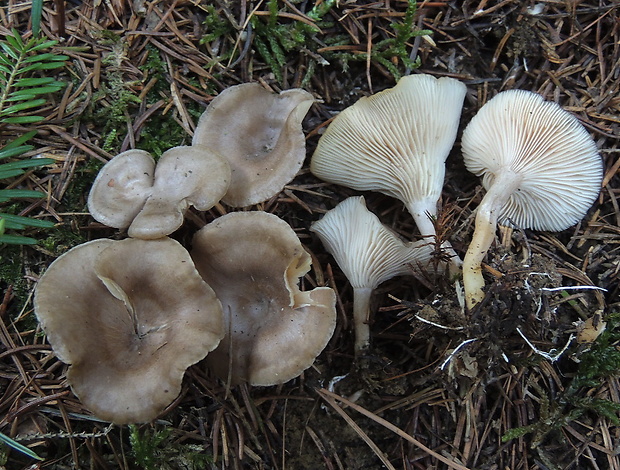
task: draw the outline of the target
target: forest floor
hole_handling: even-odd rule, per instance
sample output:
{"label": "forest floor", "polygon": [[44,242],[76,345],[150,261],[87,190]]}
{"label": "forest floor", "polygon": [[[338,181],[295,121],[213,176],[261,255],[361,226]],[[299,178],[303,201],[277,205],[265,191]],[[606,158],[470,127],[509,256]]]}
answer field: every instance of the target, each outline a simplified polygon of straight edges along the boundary
{"label": "forest floor", "polygon": [[[53,51],[69,56],[65,67],[48,72],[67,85],[37,112],[42,115],[30,154],[54,158],[55,164],[31,171],[11,185],[45,191],[47,198],[10,206],[20,214],[56,222],[55,228],[26,232],[40,240],[36,246],[0,246],[3,297],[0,309],[0,431],[39,454],[40,463],[0,443],[0,466],[9,469],[191,469],[195,468],[260,469],[620,469],[620,175],[620,4],[614,0],[508,0],[420,1],[414,14],[411,1],[304,1],[92,0],[44,3],[42,33],[58,42]],[[141,148],[157,156],[172,146],[189,144],[199,116],[219,91],[244,82],[258,82],[274,92],[301,86],[317,99],[304,121],[308,157],[300,173],[280,194],[250,209],[272,212],[291,224],[315,262],[303,285],[328,285],[338,292],[336,333],[313,366],[296,379],[273,387],[227,386],[199,363],[187,370],[181,395],[154,424],[115,427],[94,418],[72,393],[65,377],[67,366],[56,358],[33,314],[32,294],[38,278],[55,258],[83,241],[127,236],[92,220],[85,201],[98,169],[113,156],[129,148]],[[460,133],[481,106],[503,89],[533,90],[574,114],[593,136],[605,165],[602,192],[581,223],[560,233],[502,228],[486,260],[487,298],[471,312],[464,312],[452,281],[434,277],[400,277],[382,284],[373,297],[372,346],[367,357],[353,358],[352,289],[340,269],[308,227],[326,212],[355,191],[320,181],[309,172],[310,157],[329,120],[362,97],[393,86],[407,72],[453,77],[468,85],[458,139],[448,161],[438,229],[462,257],[473,234],[474,212],[484,193],[479,179],[465,170],[460,149]],[[379,193],[364,193],[368,206],[384,223],[409,240],[419,235],[402,203]],[[15,29],[26,39],[30,34],[30,3],[9,0],[0,7],[0,36]],[[232,209],[220,203],[207,213],[193,211],[173,237],[186,245],[198,228]],[[0,127],[0,146],[30,129],[26,124]],[[604,331],[586,337],[582,328],[596,329],[606,323]],[[410,33],[430,30],[428,37]]]}

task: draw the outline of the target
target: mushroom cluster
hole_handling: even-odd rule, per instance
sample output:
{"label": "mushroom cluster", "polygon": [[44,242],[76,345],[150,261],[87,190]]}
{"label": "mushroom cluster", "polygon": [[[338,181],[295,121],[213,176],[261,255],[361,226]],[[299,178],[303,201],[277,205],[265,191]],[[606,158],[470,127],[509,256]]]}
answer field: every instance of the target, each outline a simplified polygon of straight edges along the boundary
{"label": "mushroom cluster", "polygon": [[100,171],[94,182],[88,198],[88,205],[91,215],[98,221],[113,228],[128,229],[128,236],[143,239],[156,239],[171,234],[182,225],[186,210],[191,206],[202,211],[210,210],[225,194],[230,185],[231,171],[228,161],[220,154],[205,146],[176,146],[163,153],[157,164],[149,153],[142,150],[128,150],[112,158]]}
{"label": "mushroom cluster", "polygon": [[[462,148],[466,168],[481,178],[487,193],[477,210],[475,231],[463,263],[448,243],[444,242],[440,247],[451,256],[451,275],[462,265],[466,304],[470,310],[484,298],[482,261],[494,238],[497,221],[523,228],[554,231],[563,230],[578,222],[585,214],[599,193],[603,176],[601,159],[593,139],[575,117],[553,102],[545,102],[539,94],[520,90],[501,92],[480,109],[463,133]],[[419,74],[402,78],[395,87],[361,99],[335,117],[319,141],[311,163],[311,171],[321,179],[363,191],[377,191],[401,200],[414,218],[423,239],[434,243],[435,232],[432,220],[436,216],[445,172],[444,163],[455,140],[466,89],[465,85],[456,80]],[[354,316],[356,331],[356,353],[368,346],[368,298],[376,285],[394,275],[406,274],[401,241],[385,231],[376,217],[367,213],[362,198],[355,201],[349,199],[330,211],[313,227],[348,279],[354,290]],[[417,256],[430,256],[429,250],[417,245]],[[362,243],[360,232],[368,236]]]}
{"label": "mushroom cluster", "polygon": [[227,214],[202,228],[194,239],[192,253],[168,236],[180,227],[190,206],[200,211],[208,210],[221,200],[234,207],[248,206],[273,197],[296,175],[305,158],[305,141],[301,123],[314,99],[304,90],[288,90],[276,95],[257,84],[244,84],[226,90],[213,100],[200,120],[191,146],[174,147],[163,153],[158,162],[144,150],[129,150],[114,157],[100,170],[89,195],[88,208],[95,219],[108,226],[127,230],[129,238],[119,241],[95,240],[73,248],[53,262],[37,283],[34,304],[36,313],[58,358],[69,365],[66,379],[85,406],[100,418],[120,424],[152,421],[179,395],[185,369],[213,354],[207,364],[218,376],[257,385],[279,384],[294,378],[311,366],[333,334],[336,318],[334,290],[322,286],[306,292],[299,289],[300,277],[308,272],[312,262],[292,228],[274,215],[258,211]]}
{"label": "mushroom cluster", "polygon": [[[433,221],[437,214],[445,173],[445,162],[456,139],[466,88],[462,82],[448,77],[436,78],[425,73],[403,77],[396,86],[360,100],[336,116],[319,141],[311,162],[311,172],[323,180],[363,191],[377,191],[401,200],[412,215],[422,237],[432,242],[435,236]],[[448,252],[456,272],[462,261],[447,242],[441,247]]]}
{"label": "mushroom cluster", "polygon": [[[95,240],[76,247],[54,261],[38,282],[34,299],[35,311],[58,357],[70,365],[66,377],[79,399],[100,418],[119,423],[150,421],[160,415],[179,393],[185,369],[202,359],[221,379],[258,385],[282,384],[304,372],[325,347],[335,330],[335,292],[327,286],[301,291],[300,280],[310,269],[311,258],[290,226],[272,214],[259,211],[233,212],[212,221],[195,234],[190,252],[168,236],[180,227],[189,208],[204,212],[220,201],[232,207],[245,207],[274,197],[297,174],[305,158],[305,142],[301,122],[314,100],[311,94],[297,89],[275,94],[254,83],[232,87],[213,99],[198,123],[191,145],[166,150],[157,163],[145,150],[128,150],[109,161],[97,176],[87,203],[94,218],[104,224],[128,231],[129,238],[120,241]],[[427,272],[437,250],[434,219],[438,213],[447,157],[455,141],[467,87],[457,80],[420,74],[403,77],[395,87],[358,101],[335,118],[319,141],[309,168],[319,178],[362,191],[377,191],[402,200],[419,229],[419,241],[404,241],[367,209],[363,196],[344,201],[311,226],[351,283],[354,293],[355,355],[369,348],[370,301],[373,290],[392,277]],[[500,93],[481,108],[463,132],[462,147],[466,167],[481,178],[487,192],[477,211],[474,236],[463,263],[447,240],[438,246],[451,261],[439,265],[439,271],[463,272],[467,307],[472,308],[484,298],[482,261],[493,240],[497,222],[541,230],[562,230],[581,220],[597,195],[602,181],[602,162],[592,138],[574,116],[534,93],[518,90]]]}

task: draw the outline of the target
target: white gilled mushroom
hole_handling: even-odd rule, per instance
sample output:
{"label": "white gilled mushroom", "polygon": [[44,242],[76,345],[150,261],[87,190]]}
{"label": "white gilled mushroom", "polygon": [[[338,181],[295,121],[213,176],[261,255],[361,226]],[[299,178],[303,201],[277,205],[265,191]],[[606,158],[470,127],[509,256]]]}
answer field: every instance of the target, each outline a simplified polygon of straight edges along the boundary
{"label": "white gilled mushroom", "polygon": [[223,380],[230,376],[233,383],[246,381],[253,385],[271,385],[283,383],[297,376],[310,366],[327,344],[333,333],[336,321],[335,294],[331,288],[318,287],[310,291],[300,291],[298,285],[300,278],[310,270],[312,260],[290,226],[276,216],[263,212],[233,212],[219,218],[202,228],[194,237],[192,255],[199,272],[214,290],[222,303],[227,333],[220,345],[207,359],[208,366]]}
{"label": "white gilled mushroom", "polygon": [[246,83],[228,88],[213,99],[200,119],[196,128],[193,140],[193,145],[205,145],[228,158],[232,171],[232,181],[227,193],[221,200],[232,207],[242,207],[265,201],[280,192],[295,176],[301,167],[305,158],[305,139],[301,125],[304,117],[315,100],[311,94],[301,89],[290,89],[277,94],[272,93],[257,83]]}
{"label": "white gilled mushroom", "polygon": [[122,241],[98,240],[77,246],[54,261],[38,282],[34,299],[35,312],[58,358],[69,365],[67,380],[84,405],[98,417],[119,424],[152,421],[179,395],[185,369],[203,358],[217,346],[224,333],[221,304],[196,270],[187,251],[177,242],[167,237],[157,240],[126,239]]}
{"label": "white gilled mushroom", "polygon": [[378,217],[367,209],[363,197],[350,197],[331,210],[320,220],[312,224],[311,231],[316,232],[328,251],[332,254],[354,289],[354,301],[355,351],[357,355],[369,346],[369,327],[370,301],[372,293],[381,283],[396,276],[411,274],[416,270],[424,269],[431,261],[433,248],[428,242],[423,240],[413,243],[405,243],[393,232],[379,221]]}
{"label": "white gilled mushroom", "polygon": [[88,200],[89,210],[95,219],[114,228],[129,228],[128,232],[131,237],[146,239],[154,239],[170,234],[182,225],[184,214],[190,205],[199,210],[208,210],[220,200],[227,190],[230,182],[230,168],[226,159],[210,149],[202,146],[178,146],[164,152],[156,166],[153,159],[149,153],[141,150],[130,150],[117,155],[102,168],[93,184]]}
{"label": "white gilled mushroom", "polygon": [[470,309],[482,300],[484,283],[481,268],[482,261],[493,241],[497,222],[504,223],[508,221],[519,227],[538,230],[561,231],[578,222],[586,213],[599,193],[603,175],[602,160],[592,138],[576,118],[555,103],[546,101],[538,94],[522,90],[513,90],[500,93],[483,106],[465,129],[462,139],[462,149],[465,163],[470,172],[482,177],[482,182],[487,192],[477,210],[474,236],[464,259],[463,276],[467,304]]}
{"label": "white gilled mushroom", "polygon": [[[412,214],[422,236],[427,238],[435,236],[435,229],[429,217],[435,217],[445,175],[445,162],[456,138],[463,101],[466,93],[466,86],[457,80],[445,77],[437,79],[429,75],[419,74],[401,78],[395,87],[364,98],[342,112],[333,120],[320,140],[311,161],[311,172],[323,180],[363,191],[377,191],[401,200]],[[459,266],[461,261],[447,243],[444,247],[451,254],[453,265]]]}

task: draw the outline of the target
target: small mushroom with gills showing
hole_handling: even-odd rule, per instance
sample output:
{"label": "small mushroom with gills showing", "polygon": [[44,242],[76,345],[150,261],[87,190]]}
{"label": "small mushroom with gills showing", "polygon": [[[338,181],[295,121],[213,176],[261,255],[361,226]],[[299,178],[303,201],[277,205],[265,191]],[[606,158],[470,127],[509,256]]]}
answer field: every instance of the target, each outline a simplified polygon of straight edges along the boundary
{"label": "small mushroom with gills showing", "polygon": [[[444,77],[437,79],[425,73],[402,77],[396,86],[360,100],[336,116],[320,139],[311,161],[311,172],[323,180],[362,191],[377,191],[402,201],[412,215],[422,236],[428,239],[435,237],[436,233],[432,218],[436,217],[445,174],[445,162],[456,138],[466,87],[461,81]],[[451,257],[452,271],[458,271],[461,261],[448,242],[441,245]]]}
{"label": "small mushroom with gills showing", "polygon": [[95,181],[88,198],[88,206],[91,213],[96,220],[115,228],[128,228],[129,237],[145,239],[155,239],[169,235],[182,225],[185,213],[190,205],[201,211],[208,210],[220,200],[227,190],[230,183],[230,168],[226,159],[205,146],[175,146],[163,153],[156,166],[150,154],[141,150],[130,150],[117,155],[102,168]]}
{"label": "small mushroom with gills showing", "polygon": [[300,169],[306,156],[305,138],[302,127],[303,118],[315,100],[311,94],[301,89],[289,89],[278,94],[270,92],[258,83],[245,83],[228,88],[213,99],[199,120],[193,138],[193,145],[205,145],[228,158],[232,172],[231,184],[221,201],[233,207],[243,207],[265,201],[277,194],[292,180]]}
{"label": "small mushroom with gills showing", "polygon": [[177,242],[167,237],[156,240],[125,239],[121,241],[97,240],[77,246],[55,260],[39,280],[34,297],[35,312],[58,358],[69,365],[67,380],[82,403],[99,418],[119,424],[148,422],[154,420],[179,395],[185,369],[202,359],[219,344],[224,332],[221,304],[214,293],[197,272],[187,251]]}
{"label": "small mushroom with gills showing", "polygon": [[200,273],[213,288],[222,303],[225,319],[226,335],[219,346],[207,359],[208,366],[224,381],[230,377],[232,384],[246,381],[253,385],[265,386],[283,383],[298,376],[311,365],[327,344],[333,333],[336,324],[335,293],[330,287],[318,287],[309,291],[301,291],[298,286],[300,278],[310,270],[311,258],[290,226],[275,215],[264,212],[233,212],[216,219],[196,233],[191,254]]}
{"label": "small mushroom with gills showing", "polygon": [[358,355],[368,348],[370,335],[369,327],[370,303],[372,293],[381,283],[396,276],[411,275],[416,271],[421,271],[428,267],[432,258],[433,248],[426,239],[411,243],[405,243],[392,231],[380,222],[377,216],[367,209],[363,197],[350,197],[328,212],[318,221],[312,224],[311,231],[316,232],[326,248],[331,253],[353,287],[354,299],[355,353]]}
{"label": "small mushroom with gills showing", "polygon": [[510,223],[523,229],[558,231],[564,230],[582,219],[599,193],[603,176],[602,160],[592,138],[578,119],[555,103],[546,101],[538,94],[523,90],[511,90],[500,93],[483,106],[465,129],[462,138],[462,149],[465,164],[469,171],[482,177],[482,184],[487,191],[477,210],[474,234],[464,260],[463,277],[467,307],[471,309],[484,298],[484,280],[481,267],[483,260],[493,241],[497,223]]}

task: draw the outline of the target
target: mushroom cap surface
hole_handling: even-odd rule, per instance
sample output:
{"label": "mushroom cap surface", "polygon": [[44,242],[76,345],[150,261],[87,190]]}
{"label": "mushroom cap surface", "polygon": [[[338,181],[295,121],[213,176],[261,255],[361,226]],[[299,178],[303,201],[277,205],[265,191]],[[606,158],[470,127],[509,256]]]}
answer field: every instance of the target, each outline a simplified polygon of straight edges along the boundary
{"label": "mushroom cap surface", "polygon": [[561,231],[578,222],[586,213],[599,193],[603,176],[603,164],[597,148],[592,138],[578,119],[554,102],[546,101],[539,94],[523,90],[510,90],[499,93],[482,107],[464,130],[462,138],[462,148],[465,164],[469,171],[481,177],[483,185],[488,191],[499,173],[513,172],[520,182],[501,211],[499,221],[504,224],[509,220],[519,227],[540,230]]}
{"label": "mushroom cap surface", "polygon": [[149,153],[141,150],[129,150],[118,155],[109,161],[100,171],[89,194],[88,207],[93,217],[100,222],[115,228],[129,228],[128,233],[131,237],[145,239],[155,239],[169,235],[182,225],[185,213],[191,205],[200,210],[207,210],[217,203],[226,192],[230,183],[230,167],[226,159],[209,148],[197,145],[174,147],[163,153],[157,164]]}
{"label": "mushroom cap surface", "polygon": [[194,206],[197,210],[206,211],[215,205],[227,191],[231,180],[231,171],[227,160],[218,153],[207,147],[196,145],[192,146],[180,146],[169,149],[162,155],[156,166],[151,194],[146,199],[143,207],[133,220],[127,232],[132,237],[146,239],[155,239],[168,235],[178,229],[183,223],[185,213],[190,206]]}
{"label": "mushroom cap surface", "polygon": [[297,376],[310,366],[327,344],[333,333],[336,321],[335,294],[331,288],[319,287],[309,291],[299,291],[299,279],[311,268],[311,259],[294,232],[288,224],[272,214],[255,211],[230,213],[216,219],[196,233],[193,242],[192,256],[199,272],[214,290],[222,303],[227,333],[220,345],[207,359],[207,364],[220,378],[227,379],[229,372],[229,360],[232,365],[230,372],[233,383],[246,381],[253,385],[271,385],[285,382]]}
{"label": "mushroom cap surface", "polygon": [[127,228],[143,207],[145,201],[151,192],[155,168],[155,161],[149,153],[143,150],[131,149],[119,154],[114,157],[102,167],[94,181],[88,197],[88,207],[91,214],[96,220],[110,227],[117,228]]}
{"label": "mushroom cap surface", "polygon": [[82,403],[98,417],[119,424],[152,421],[179,395],[185,369],[199,361],[217,346],[224,333],[221,305],[213,291],[198,274],[187,252],[179,243],[168,238],[157,240],[126,239],[121,241],[96,240],[75,247],[54,261],[38,282],[34,299],[35,312],[58,358],[69,365],[67,380]]}
{"label": "mushroom cap surface", "polygon": [[311,94],[301,89],[290,89],[277,94],[270,92],[257,83],[246,83],[228,88],[213,99],[199,120],[193,139],[193,145],[206,145],[225,156],[229,161],[232,171],[232,180],[227,192],[222,201],[234,207],[242,207],[265,201],[280,192],[295,176],[301,167],[305,158],[305,139],[302,127],[302,120],[315,100]]}
{"label": "mushroom cap surface", "polygon": [[310,229],[318,235],[326,248],[333,256],[351,284],[355,288],[369,288],[374,289],[383,282],[397,276],[410,274],[425,269],[432,258],[433,246],[426,239],[413,243],[406,243],[386,226],[382,224],[377,216],[367,209],[363,196],[347,198],[325,214],[319,221],[313,223]]}
{"label": "mushroom cap surface", "polygon": [[335,117],[319,141],[311,161],[311,172],[323,180],[363,191],[377,191],[396,198],[408,205],[421,201],[434,208],[441,194],[445,172],[445,162],[456,138],[466,88],[464,84],[454,79],[444,77],[437,79],[424,73],[402,77],[395,87],[361,99]]}

